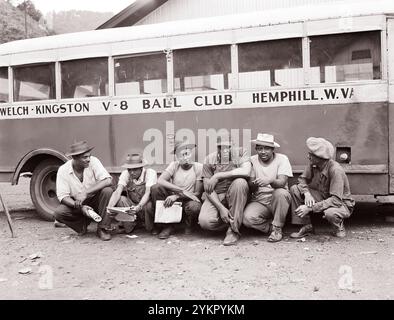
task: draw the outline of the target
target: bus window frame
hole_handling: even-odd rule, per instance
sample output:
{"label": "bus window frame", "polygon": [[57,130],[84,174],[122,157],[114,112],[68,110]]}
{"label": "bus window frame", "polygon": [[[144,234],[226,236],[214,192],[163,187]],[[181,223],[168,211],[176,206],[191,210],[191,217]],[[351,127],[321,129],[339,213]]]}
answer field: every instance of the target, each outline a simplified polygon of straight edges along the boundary
{"label": "bus window frame", "polygon": [[[11,82],[11,87],[9,87],[9,99],[10,103],[20,104],[35,103],[50,101],[52,102],[58,100],[57,97],[57,86],[56,65],[56,61],[50,61],[46,62],[32,63],[27,64],[15,65],[9,67],[9,85]],[[55,91],[54,98],[50,99],[35,100],[19,101],[15,101],[14,87],[15,71],[16,68],[19,68],[35,66],[42,66],[51,65],[51,63],[54,67]]]}
{"label": "bus window frame", "polygon": [[310,38],[314,37],[345,34],[352,34],[368,32],[380,32],[380,48],[381,52],[380,57],[381,79],[357,80],[325,83],[318,83],[310,84],[312,83],[305,83],[306,86],[322,87],[327,86],[334,86],[356,84],[371,84],[384,83],[388,78],[387,51],[387,22],[382,29],[373,28],[366,30],[353,30],[345,32],[329,32],[322,34],[315,34],[307,36],[307,54],[304,58],[304,63],[307,63],[308,67],[305,71],[307,73],[308,81],[309,82],[311,69],[310,65],[311,57],[310,45],[311,41]]}
{"label": "bus window frame", "polygon": [[[170,77],[169,79],[170,70],[171,68],[171,75],[173,75],[173,52],[170,48],[162,51],[155,51],[136,53],[132,54],[118,55],[112,56],[109,58],[113,61],[107,65],[109,65],[109,79],[111,79],[112,77],[113,85],[112,87],[113,93],[112,97],[110,94],[110,97],[118,98],[133,97],[131,98],[144,97],[154,97],[171,96],[174,94],[170,92],[169,83]],[[116,93],[115,67],[115,61],[121,59],[133,58],[138,57],[157,55],[161,55],[160,54],[164,55],[166,60],[166,72],[167,88],[167,92],[162,93],[158,94],[140,94],[118,95]],[[108,91],[111,93],[111,90]]]}

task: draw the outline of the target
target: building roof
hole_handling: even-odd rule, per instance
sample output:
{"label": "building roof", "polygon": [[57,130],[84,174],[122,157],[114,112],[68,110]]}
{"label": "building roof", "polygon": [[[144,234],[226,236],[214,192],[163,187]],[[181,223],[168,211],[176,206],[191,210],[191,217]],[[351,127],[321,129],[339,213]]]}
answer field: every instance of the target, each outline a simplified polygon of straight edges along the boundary
{"label": "building roof", "polygon": [[106,22],[98,27],[97,29],[104,29],[121,27],[132,26],[136,24],[139,21],[146,16],[168,1],[169,0],[136,0],[136,1]]}

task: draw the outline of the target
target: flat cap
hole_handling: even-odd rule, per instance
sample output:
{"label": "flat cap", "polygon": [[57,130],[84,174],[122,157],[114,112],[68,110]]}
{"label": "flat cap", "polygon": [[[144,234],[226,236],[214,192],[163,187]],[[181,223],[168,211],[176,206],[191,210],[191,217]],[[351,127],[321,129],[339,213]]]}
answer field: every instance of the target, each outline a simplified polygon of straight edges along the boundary
{"label": "flat cap", "polygon": [[328,160],[333,158],[334,156],[335,150],[333,146],[330,142],[323,138],[319,138],[309,137],[311,138],[307,139],[306,144],[310,152],[314,154],[316,156],[320,158]]}

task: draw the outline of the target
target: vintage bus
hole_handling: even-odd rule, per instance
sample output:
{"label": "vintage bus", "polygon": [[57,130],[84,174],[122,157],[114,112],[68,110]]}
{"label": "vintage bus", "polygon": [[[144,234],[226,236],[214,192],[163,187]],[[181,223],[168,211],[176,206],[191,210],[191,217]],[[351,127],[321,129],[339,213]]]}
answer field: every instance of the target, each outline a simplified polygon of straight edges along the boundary
{"label": "vintage bus", "polygon": [[86,140],[95,147],[94,153],[112,173],[117,174],[127,154],[137,149],[142,150],[150,163],[160,170],[171,160],[171,144],[175,138],[188,137],[198,144],[198,161],[202,162],[205,155],[215,147],[214,133],[222,129],[229,130],[237,143],[251,150],[250,141],[260,132],[273,133],[281,146],[280,152],[287,154],[296,173],[300,173],[307,163],[305,141],[309,136],[326,137],[335,145],[337,160],[345,167],[350,179],[352,191],[360,199],[371,199],[389,203],[394,202],[394,18],[394,5],[389,1],[376,1],[373,6],[366,4],[350,7],[321,6],[317,7],[284,9],[227,16],[85,32],[19,41],[0,45],[0,180],[17,184],[21,173],[31,173],[31,196],[38,213],[49,221],[57,204],[55,185],[57,168],[67,160],[66,151],[75,140]]}

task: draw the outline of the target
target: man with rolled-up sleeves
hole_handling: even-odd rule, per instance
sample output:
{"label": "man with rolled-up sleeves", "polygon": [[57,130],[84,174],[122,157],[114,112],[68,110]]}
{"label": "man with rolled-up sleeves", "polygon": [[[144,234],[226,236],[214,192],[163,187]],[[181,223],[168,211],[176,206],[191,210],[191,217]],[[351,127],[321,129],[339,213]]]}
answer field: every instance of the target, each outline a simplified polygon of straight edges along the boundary
{"label": "man with rolled-up sleeves", "polygon": [[244,209],[248,198],[249,188],[247,180],[251,171],[251,166],[250,159],[245,150],[241,148],[235,148],[232,143],[229,135],[218,136],[217,145],[217,151],[206,158],[203,168],[204,194],[205,200],[202,206],[199,218],[200,227],[206,230],[217,231],[222,231],[227,230],[223,245],[227,246],[236,245],[240,237],[240,230],[243,220]]}
{"label": "man with rolled-up sleeves", "polygon": [[63,223],[80,235],[86,234],[88,225],[92,220],[98,222],[97,235],[101,240],[106,241],[111,240],[111,236],[109,232],[111,219],[107,211],[108,203],[112,195],[113,191],[111,187],[112,183],[112,177],[96,157],[91,156],[91,151],[94,147],[90,147],[86,141],[73,143],[67,156],[73,158],[59,168],[56,182],[57,196],[61,204],[59,205],[54,214],[57,221]]}

